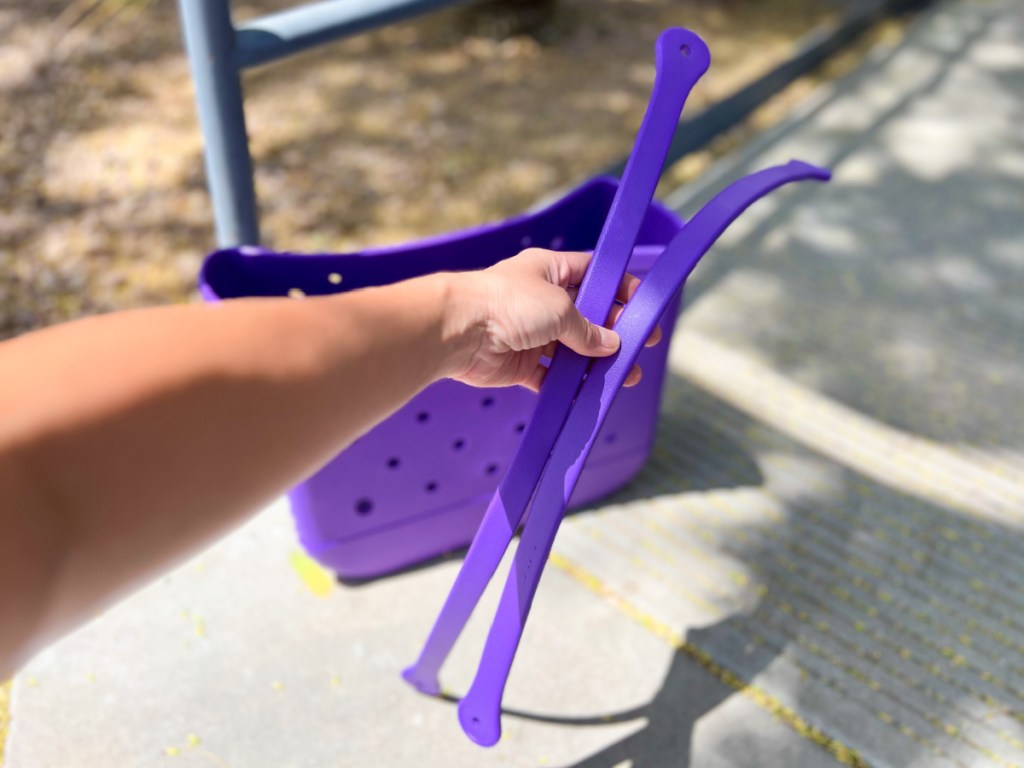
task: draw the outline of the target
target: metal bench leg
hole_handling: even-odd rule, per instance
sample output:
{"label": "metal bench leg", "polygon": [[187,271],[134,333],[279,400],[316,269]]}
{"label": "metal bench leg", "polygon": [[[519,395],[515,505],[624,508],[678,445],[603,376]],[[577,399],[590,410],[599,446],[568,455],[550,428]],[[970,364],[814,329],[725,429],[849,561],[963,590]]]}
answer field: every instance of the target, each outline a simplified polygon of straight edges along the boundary
{"label": "metal bench leg", "polygon": [[220,247],[259,243],[259,236],[252,168],[245,123],[239,67],[235,55],[235,30],[231,21],[229,0],[179,0],[186,47],[195,84],[200,123],[205,145],[205,166],[214,210],[217,242]]}

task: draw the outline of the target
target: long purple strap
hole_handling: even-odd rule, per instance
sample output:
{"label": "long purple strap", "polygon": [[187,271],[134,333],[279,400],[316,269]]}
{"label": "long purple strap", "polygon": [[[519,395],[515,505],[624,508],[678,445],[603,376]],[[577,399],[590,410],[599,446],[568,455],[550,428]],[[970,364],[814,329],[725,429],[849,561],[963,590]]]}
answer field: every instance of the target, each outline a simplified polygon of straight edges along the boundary
{"label": "long purple strap", "polygon": [[661,255],[614,326],[622,338],[622,347],[616,355],[595,361],[560,432],[542,478],[490,631],[476,678],[457,709],[464,732],[475,742],[488,747],[500,738],[500,709],[502,695],[533,599],[560,522],[598,432],[618,392],[651,331],[696,264],[727,226],[753,202],[782,184],[805,179],[828,180],[829,172],[795,160],[787,165],[769,169],[747,176],[721,192],[683,228]]}
{"label": "long purple strap", "polygon": [[[515,458],[491,501],[452,588],[417,661],[403,672],[403,677],[422,692],[439,694],[438,672],[486,588],[518,528],[591,360],[560,346],[554,357],[532,417]],[[710,64],[710,54],[704,42],[692,31],[673,27],[660,35],[656,47],[656,77],[653,92],[634,146],[576,301],[578,310],[592,322],[603,324],[610,310],[656,186],[686,98]]]}

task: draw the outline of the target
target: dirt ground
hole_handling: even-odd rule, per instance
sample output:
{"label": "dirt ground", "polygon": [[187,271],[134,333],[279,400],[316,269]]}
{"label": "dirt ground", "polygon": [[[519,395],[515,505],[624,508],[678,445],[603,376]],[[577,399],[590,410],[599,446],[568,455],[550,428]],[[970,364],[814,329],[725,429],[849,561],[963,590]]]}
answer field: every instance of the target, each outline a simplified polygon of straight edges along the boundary
{"label": "dirt ground", "polygon": [[[708,39],[715,63],[689,102],[691,112],[739,87],[791,52],[794,41],[835,14],[838,6],[827,0],[557,0],[548,11],[455,9],[352,39],[246,74],[247,112],[265,243],[290,250],[343,250],[422,236],[518,213],[552,190],[578,182],[628,151],[653,81],[652,44],[661,28],[673,25],[692,27]],[[37,0],[0,6],[0,338],[93,312],[193,298],[197,269],[214,242],[192,88],[173,0]],[[271,0],[235,2],[236,21],[290,5]],[[701,168],[697,157],[674,169],[676,182]]]}

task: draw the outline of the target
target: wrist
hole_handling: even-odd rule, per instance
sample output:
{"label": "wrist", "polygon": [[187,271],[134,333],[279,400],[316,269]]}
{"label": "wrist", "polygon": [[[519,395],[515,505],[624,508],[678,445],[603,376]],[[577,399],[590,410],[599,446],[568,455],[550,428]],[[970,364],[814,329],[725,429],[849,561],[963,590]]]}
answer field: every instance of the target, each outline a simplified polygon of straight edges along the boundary
{"label": "wrist", "polygon": [[442,366],[438,378],[459,377],[468,370],[485,340],[488,320],[486,287],[479,272],[440,273],[430,277],[438,281],[441,298],[441,341],[444,352]]}

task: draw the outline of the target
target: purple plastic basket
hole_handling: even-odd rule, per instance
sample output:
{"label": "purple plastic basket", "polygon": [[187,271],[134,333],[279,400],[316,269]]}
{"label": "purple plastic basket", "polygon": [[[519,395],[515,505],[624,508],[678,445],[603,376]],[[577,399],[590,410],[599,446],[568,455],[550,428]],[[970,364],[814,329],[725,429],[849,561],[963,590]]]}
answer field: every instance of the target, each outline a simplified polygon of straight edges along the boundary
{"label": "purple plastic basket", "polygon": [[[289,493],[300,540],[311,555],[346,579],[364,579],[392,572],[469,544],[484,512],[515,451],[536,404],[536,395],[522,388],[478,389],[447,379],[430,386]],[[435,272],[485,268],[532,245],[567,250],[588,251],[594,248],[615,193],[617,180],[599,177],[539,211],[497,223],[408,244],[347,254],[292,255],[249,246],[218,251],[206,258],[199,282],[203,297],[210,301],[251,296],[285,296],[297,288],[307,295],[337,293]],[[617,397],[574,492],[570,507],[582,506],[615,491],[635,476],[646,460],[653,443],[669,343],[679,305],[678,295],[661,320],[664,342],[640,353],[643,381]],[[682,226],[680,218],[655,202],[648,210],[628,269],[641,277]]]}

